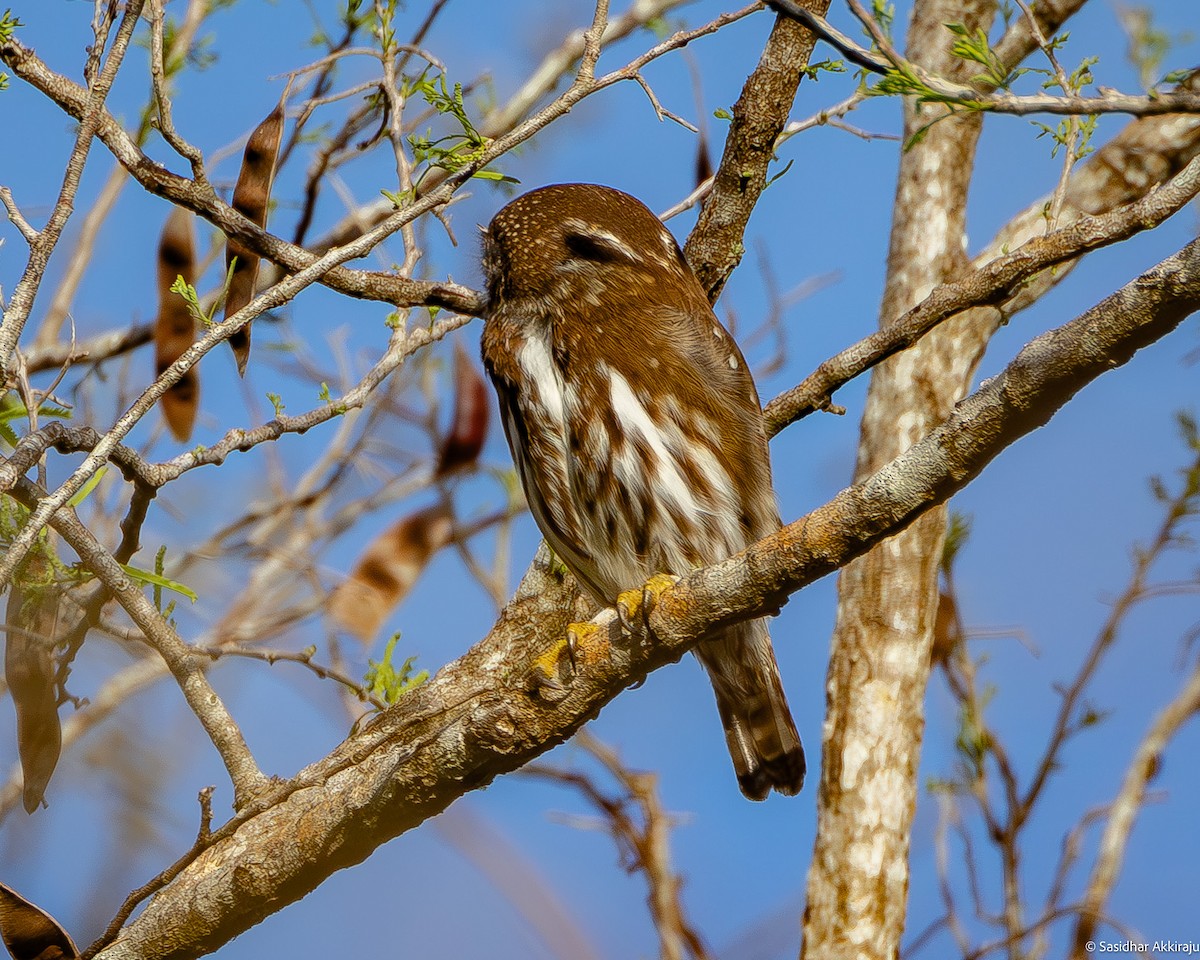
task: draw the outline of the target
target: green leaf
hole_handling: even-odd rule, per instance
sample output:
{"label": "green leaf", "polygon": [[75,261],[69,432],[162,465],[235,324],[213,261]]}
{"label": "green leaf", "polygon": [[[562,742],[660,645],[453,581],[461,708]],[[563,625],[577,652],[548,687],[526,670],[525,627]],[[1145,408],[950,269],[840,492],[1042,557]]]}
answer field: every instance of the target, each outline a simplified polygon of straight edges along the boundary
{"label": "green leaf", "polygon": [[427,669],[413,673],[416,655],[408,657],[398,669],[392,663],[396,645],[401,636],[398,631],[390,638],[385,647],[383,657],[380,661],[368,660],[369,667],[364,677],[364,685],[372,695],[389,704],[396,702],[404,694],[425,682],[429,676]]}
{"label": "green leaf", "polygon": [[821,72],[840,73],[845,73],[846,69],[843,61],[839,59],[835,60],[830,60],[825,60],[810,64],[803,68],[803,74],[814,82],[819,81],[819,76]]}
{"label": "green leaf", "polygon": [[15,17],[11,16],[11,8],[8,8],[0,17],[0,41],[8,41],[13,35],[15,29],[24,25],[20,20]]}
{"label": "green leaf", "polygon": [[180,594],[194,603],[198,600],[197,594],[185,585],[156,573],[126,564],[120,564],[124,572],[137,582],[141,584],[167,589]]}
{"label": "green leaf", "polygon": [[68,502],[68,506],[75,507],[82,503],[95,488],[107,472],[107,466],[102,466],[93,474]]}
{"label": "green leaf", "polygon": [[894,4],[888,3],[884,0],[873,0],[872,7],[872,14],[874,18],[879,24],[884,34],[890,37],[894,20],[895,12]]}
{"label": "green leaf", "polygon": [[970,537],[972,521],[972,516],[953,509],[950,514],[944,539],[942,556],[940,565],[943,572],[948,575],[957,556]]}
{"label": "green leaf", "polygon": [[[13,392],[9,392],[0,397],[0,423],[6,423],[10,421],[25,418],[27,414],[27,409],[23,401]],[[44,402],[38,406],[38,415],[42,417],[50,417],[62,419],[71,419],[72,411],[52,403]]]}
{"label": "green leaf", "polygon": [[472,174],[472,178],[494,181],[498,181],[516,184],[520,184],[520,180],[516,178],[503,174],[499,172],[486,169],[482,169]]}

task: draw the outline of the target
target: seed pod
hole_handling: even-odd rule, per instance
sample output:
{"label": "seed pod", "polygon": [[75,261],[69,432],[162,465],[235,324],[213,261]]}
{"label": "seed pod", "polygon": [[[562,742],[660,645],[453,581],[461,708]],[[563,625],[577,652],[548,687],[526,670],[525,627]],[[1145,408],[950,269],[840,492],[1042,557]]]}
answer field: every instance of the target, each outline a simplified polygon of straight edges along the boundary
{"label": "seed pod", "polygon": [[453,529],[452,513],[445,505],[435,505],[405,517],[375,539],[361,556],[349,578],[335,589],[330,600],[329,613],[341,626],[364,642],[373,640],[388,615],[406,596],[433,555],[450,540]]}
{"label": "seed pod", "polygon": [[78,949],[67,932],[49,913],[22,897],[6,885],[0,883],[0,935],[11,956],[17,960],[48,960],[55,957],[64,960],[76,960],[79,956]]}
{"label": "seed pod", "polygon": [[[185,282],[194,286],[197,278],[196,262],[190,211],[176,206],[166,221],[159,244],[157,278],[159,297],[159,310],[155,328],[155,351],[156,375],[160,375],[195,341],[195,320],[185,299],[170,290],[177,278],[182,277]],[[175,439],[183,443],[190,438],[197,412],[199,393],[198,370],[194,366],[160,398],[163,415]]]}
{"label": "seed pod", "polygon": [[460,341],[455,348],[454,378],[455,388],[454,412],[449,433],[444,438],[439,454],[435,476],[440,478],[456,470],[474,463],[481,451],[487,435],[490,409],[486,383]]}
{"label": "seed pod", "polygon": [[[260,227],[265,227],[275,171],[284,125],[283,100],[249,136],[232,201],[233,208]],[[226,320],[251,301],[255,294],[260,258],[235,240],[229,238],[226,249],[226,270],[236,257],[223,314]],[[228,338],[236,359],[239,374],[244,375],[250,352],[250,325]]]}
{"label": "seed pod", "polygon": [[20,566],[9,593],[5,618],[6,628],[5,677],[16,713],[18,749],[23,775],[23,804],[27,813],[32,813],[40,806],[60,756],[61,738],[53,653],[59,606],[59,591],[53,584],[43,584],[47,561],[39,555],[33,555]]}

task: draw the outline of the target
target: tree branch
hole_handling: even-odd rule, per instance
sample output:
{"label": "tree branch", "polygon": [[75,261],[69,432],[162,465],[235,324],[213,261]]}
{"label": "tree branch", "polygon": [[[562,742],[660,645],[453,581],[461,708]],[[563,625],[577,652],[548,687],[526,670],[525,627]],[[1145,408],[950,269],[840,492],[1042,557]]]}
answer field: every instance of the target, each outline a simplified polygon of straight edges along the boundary
{"label": "tree branch", "polygon": [[[234,788],[235,806],[242,806],[266,785],[266,779],[258,768],[237,725],[209,683],[201,666],[201,658],[193,654],[117,562],[75,516],[73,511],[61,511],[54,516],[52,524],[76,553],[85,567],[97,577],[118,601],[137,625],[146,641],[162,658],[178,683],[189,706],[200,721],[225,764]],[[26,507],[32,508],[45,493],[40,487],[23,477],[18,479],[14,492]]]}
{"label": "tree branch", "polygon": [[[816,39],[811,31],[786,17],[779,16],[757,65],[746,81],[734,109],[722,157],[714,177],[712,191],[705,200],[696,225],[684,246],[684,253],[711,301],[715,302],[744,251],[744,234],[749,218],[767,184],[767,170],[774,157],[774,146],[785,124]],[[808,0],[809,5],[823,13],[828,9],[829,0]]]}
{"label": "tree branch", "polygon": [[1032,238],[1012,253],[999,255],[964,276],[938,286],[926,298],[895,321],[820,364],[806,380],[772,400],[764,410],[770,434],[817,410],[829,408],[833,392],[871,367],[915,343],[942,322],[967,309],[991,305],[1007,316],[1007,305],[1039,273],[1091,251],[1125,239],[1142,230],[1153,228],[1184,207],[1200,192],[1200,157],[1193,158],[1174,179],[1138,200],[1098,216],[1081,218],[1047,235]]}
{"label": "tree branch", "polygon": [[[51,255],[74,208],[74,200],[93,139],[109,116],[103,105],[122,62],[145,0],[129,0],[111,50],[102,70],[86,89],[73,84],[78,96],[76,118],[80,121],[60,192],[47,224],[30,244],[30,255],[21,278],[14,290],[0,328],[0,388],[7,386],[12,375],[11,358],[30,313]],[[0,59],[6,56],[9,43],[0,46]],[[101,55],[98,48],[93,55]]]}
{"label": "tree branch", "polygon": [[1043,424],[1083,386],[1129,359],[1138,349],[1170,332],[1200,305],[1200,246],[1197,240],[1080,317],[1028,344],[1003,373],[954,408],[947,420],[905,454],[824,506],[720,565],[694,572],[664,593],[649,622],[657,641],[649,645],[619,632],[611,609],[597,616],[598,638],[576,652],[577,673],[557,684],[547,682],[566,668],[565,634],[574,586],[550,570],[542,553],[488,637],[316,764],[264,795],[213,834],[211,847],[171,869],[172,880],[100,955],[108,960],[192,957],[215,949],[284,904],[298,899],[336,870],[364,860],[378,845],[418,825],[458,797],[527,762],[565,739],[628,686],[686,653],[707,631],[777,609],[793,591],[833,571],[964,487],[1004,448]]}

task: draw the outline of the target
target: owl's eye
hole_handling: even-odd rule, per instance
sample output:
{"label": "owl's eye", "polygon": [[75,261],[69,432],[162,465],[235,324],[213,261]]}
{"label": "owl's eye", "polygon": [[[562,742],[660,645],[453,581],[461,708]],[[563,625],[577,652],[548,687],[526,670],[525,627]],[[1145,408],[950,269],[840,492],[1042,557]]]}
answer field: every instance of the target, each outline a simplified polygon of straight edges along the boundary
{"label": "owl's eye", "polygon": [[569,253],[574,257],[599,263],[630,262],[637,262],[638,258],[634,252],[613,234],[585,224],[576,222],[568,222],[564,234],[564,242]]}

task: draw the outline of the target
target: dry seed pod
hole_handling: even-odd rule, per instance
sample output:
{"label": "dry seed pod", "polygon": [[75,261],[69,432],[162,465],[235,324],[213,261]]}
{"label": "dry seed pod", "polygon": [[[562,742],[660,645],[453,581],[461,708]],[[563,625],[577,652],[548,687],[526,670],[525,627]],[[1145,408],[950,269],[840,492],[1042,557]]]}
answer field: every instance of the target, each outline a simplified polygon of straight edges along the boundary
{"label": "dry seed pod", "polygon": [[79,957],[79,952],[71,937],[55,919],[44,910],[22,897],[6,885],[0,883],[0,936],[14,960],[74,960]]}
{"label": "dry seed pod", "polygon": [[[156,376],[160,374],[193,344],[195,339],[195,320],[185,300],[170,289],[179,276],[194,287],[197,275],[191,212],[176,206],[168,218],[162,233],[158,250],[157,278],[159,297],[159,310],[155,328],[155,350]],[[175,439],[183,443],[190,438],[197,412],[199,392],[198,370],[194,366],[160,398],[163,415]]]}
{"label": "dry seed pod", "polygon": [[23,806],[30,815],[40,806],[60,756],[61,738],[53,649],[58,617],[59,591],[52,585],[29,585],[32,573],[39,581],[47,563],[44,558],[32,557],[20,567],[10,590],[5,617],[5,678],[16,713],[18,750],[23,776]]}
{"label": "dry seed pod", "polygon": [[486,383],[460,341],[456,342],[454,370],[455,393],[454,410],[450,431],[444,439],[439,454],[435,475],[440,478],[460,468],[474,463],[481,451],[487,434],[489,418],[489,394]]}
{"label": "dry seed pod", "polygon": [[375,539],[361,556],[349,578],[335,589],[330,600],[330,614],[341,626],[364,642],[372,641],[389,614],[408,593],[433,555],[450,540],[453,529],[452,514],[445,505],[436,505],[405,517]]}
{"label": "dry seed pod", "polygon": [[[284,111],[282,101],[249,136],[232,201],[233,208],[260,227],[265,227],[276,164],[284,126]],[[236,258],[224,309],[225,320],[254,299],[260,258],[233,239],[228,239],[226,250],[226,268]],[[244,375],[250,351],[250,328],[248,324],[228,339],[236,359],[239,374]]]}

